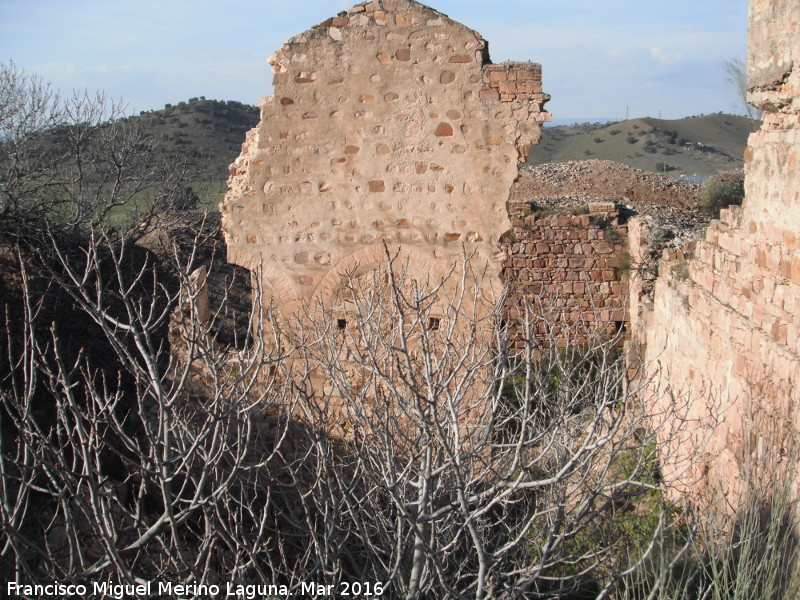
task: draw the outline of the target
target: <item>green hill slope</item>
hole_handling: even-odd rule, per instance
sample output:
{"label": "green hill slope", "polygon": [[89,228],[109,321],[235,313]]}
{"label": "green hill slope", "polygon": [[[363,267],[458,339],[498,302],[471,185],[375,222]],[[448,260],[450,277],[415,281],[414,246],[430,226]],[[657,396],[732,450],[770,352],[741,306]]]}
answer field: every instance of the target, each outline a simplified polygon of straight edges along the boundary
{"label": "green hill slope", "polygon": [[194,98],[186,102],[180,102],[175,105],[167,105],[164,109],[143,113],[130,119],[137,119],[150,131],[151,135],[162,139],[167,146],[190,159],[198,166],[202,167],[215,180],[227,181],[228,167],[239,154],[247,131],[257,125],[259,118],[259,111],[257,107],[233,101],[206,100],[205,98]]}
{"label": "green hill slope", "polygon": [[617,161],[646,171],[706,175],[743,168],[743,155],[749,133],[753,131],[753,122],[746,117],[724,114],[715,114],[674,120],[643,118],[613,123],[548,127],[543,130],[541,144],[533,148],[528,159],[528,164],[540,164],[593,158]]}

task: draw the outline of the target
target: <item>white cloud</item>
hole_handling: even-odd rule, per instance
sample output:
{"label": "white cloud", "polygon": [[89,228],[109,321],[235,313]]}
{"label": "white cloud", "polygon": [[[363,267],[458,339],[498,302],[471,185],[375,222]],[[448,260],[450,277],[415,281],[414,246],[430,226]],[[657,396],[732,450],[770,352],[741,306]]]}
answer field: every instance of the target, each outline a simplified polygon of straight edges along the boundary
{"label": "white cloud", "polygon": [[650,57],[663,64],[676,62],[684,60],[684,56],[683,52],[671,50],[666,50],[663,48],[658,46],[650,47]]}

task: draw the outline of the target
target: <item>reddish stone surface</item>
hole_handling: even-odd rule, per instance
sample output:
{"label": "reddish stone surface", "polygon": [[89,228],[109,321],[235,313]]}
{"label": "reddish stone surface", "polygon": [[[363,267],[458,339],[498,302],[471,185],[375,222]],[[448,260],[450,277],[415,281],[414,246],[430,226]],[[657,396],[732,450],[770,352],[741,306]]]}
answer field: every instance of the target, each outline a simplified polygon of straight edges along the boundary
{"label": "reddish stone surface", "polygon": [[[511,289],[507,319],[511,326],[511,336],[515,347],[524,348],[523,334],[517,324],[521,317],[518,309],[526,303],[532,306],[546,306],[551,320],[561,323],[565,330],[570,329],[571,343],[580,343],[582,337],[599,329],[610,336],[627,327],[627,269],[620,268],[628,251],[628,229],[626,224],[620,224],[616,208],[595,218],[587,214],[572,214],[569,208],[555,214],[549,212],[531,213],[528,203],[510,203],[509,208],[514,226],[505,241],[506,259],[503,274]],[[541,329],[535,333],[539,343],[546,346],[554,342],[550,329]]]}
{"label": "reddish stone surface", "polygon": [[442,122],[437,127],[434,134],[438,137],[448,137],[453,135],[454,131],[451,124]]}
{"label": "reddish stone surface", "polygon": [[[326,302],[338,293],[343,273],[384,261],[384,245],[402,250],[415,277],[444,277],[467,249],[479,271],[487,265],[493,291],[499,291],[502,260],[499,237],[510,228],[506,207],[509,191],[528,148],[540,139],[541,123],[551,118],[543,107],[549,97],[541,92],[541,68],[532,63],[490,64],[486,42],[476,32],[415,1],[376,1],[360,4],[289,40],[271,58],[275,94],[261,100],[262,122],[251,131],[234,166],[222,210],[230,261],[259,272],[266,301],[285,313]],[[490,80],[492,72],[510,74],[533,85],[502,99]]]}
{"label": "reddish stone surface", "polygon": [[692,256],[666,255],[661,265],[654,304],[644,321],[647,361],[661,366],[652,387],[654,397],[665,402],[670,398],[686,407],[678,421],[695,424],[681,435],[664,441],[665,476],[680,477],[674,491],[691,499],[705,502],[720,492],[735,503],[746,468],[760,469],[796,449],[800,433],[800,266],[800,254],[795,246],[796,234],[800,233],[800,173],[793,166],[800,142],[800,37],[795,26],[800,20],[800,5],[794,0],[762,0],[750,2],[749,59],[750,101],[765,110],[761,129],[750,136],[746,156],[746,196],[742,206],[723,210],[718,221],[713,222]]}

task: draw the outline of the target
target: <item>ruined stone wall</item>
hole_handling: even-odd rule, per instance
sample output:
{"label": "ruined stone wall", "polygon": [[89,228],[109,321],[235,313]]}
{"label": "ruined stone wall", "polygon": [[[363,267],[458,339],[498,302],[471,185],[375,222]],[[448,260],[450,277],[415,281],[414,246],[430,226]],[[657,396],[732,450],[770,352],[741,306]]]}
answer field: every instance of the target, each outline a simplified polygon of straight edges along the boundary
{"label": "ruined stone wall", "polygon": [[750,86],[749,98],[751,102],[764,110],[762,128],[752,135],[745,154],[746,170],[746,195],[748,199],[744,205],[743,224],[746,232],[761,237],[766,241],[779,243],[794,251],[800,222],[800,172],[798,168],[798,147],[800,143],[800,43],[800,4],[792,0],[751,0],[749,10],[750,25],[749,30],[748,78]]}
{"label": "ruined stone wall", "polygon": [[[721,219],[710,226],[691,259],[670,255],[662,262],[646,339],[648,361],[661,368],[658,391],[666,409],[669,399],[678,399],[690,427],[664,449],[665,456],[692,460],[692,468],[681,476],[684,489],[695,497],[720,489],[731,493],[739,487],[744,465],[760,465],[768,456],[781,457],[800,436],[800,232],[800,178],[797,167],[800,132],[800,5],[794,0],[754,0],[750,2],[749,66],[752,101],[765,111],[761,130],[751,135],[746,153],[746,197],[742,207],[723,211]],[[685,461],[674,468],[685,468]]]}
{"label": "ruined stone wall", "polygon": [[588,332],[601,331],[613,335],[625,328],[628,318],[626,308],[629,261],[627,225],[622,220],[614,203],[588,203],[584,211],[564,210],[531,212],[529,204],[521,203],[510,206],[513,228],[506,241],[507,258],[503,274],[510,287],[509,314],[511,340],[517,348],[524,348],[524,334],[519,325],[522,317],[521,309],[525,306],[542,309],[547,318],[536,322],[535,335],[540,345],[547,346],[556,341],[578,343]]}
{"label": "ruined stone wall", "polygon": [[510,228],[506,205],[511,184],[532,143],[538,143],[541,123],[550,117],[542,108],[548,98],[541,90],[541,68],[531,63],[489,64],[487,45],[479,34],[412,0],[378,0],[362,3],[291,39],[269,59],[274,71],[274,94],[261,100],[261,123],[248,134],[241,155],[232,166],[228,192],[222,208],[229,260],[261,273],[265,299],[287,315],[306,304],[329,301],[336,293],[345,272],[375,268],[384,262],[384,245],[401,249],[409,268],[418,279],[440,280],[467,250],[476,266],[488,266],[490,278],[499,288],[502,259],[498,238]]}

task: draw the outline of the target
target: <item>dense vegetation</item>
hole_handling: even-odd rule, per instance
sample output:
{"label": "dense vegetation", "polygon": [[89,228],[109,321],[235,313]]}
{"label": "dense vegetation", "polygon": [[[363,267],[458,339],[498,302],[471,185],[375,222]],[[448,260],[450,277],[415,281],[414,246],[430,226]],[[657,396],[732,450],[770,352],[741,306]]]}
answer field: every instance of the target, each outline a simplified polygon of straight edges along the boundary
{"label": "dense vegetation", "polygon": [[162,138],[175,154],[186,156],[194,166],[201,167],[215,181],[225,181],[228,176],[228,166],[238,155],[246,132],[257,125],[259,118],[259,111],[257,107],[234,101],[207,100],[202,97],[171,105],[166,105],[164,109],[142,113],[137,117],[131,117],[142,121],[142,126],[154,137]]}
{"label": "dense vegetation", "polygon": [[711,177],[703,183],[698,196],[700,208],[712,218],[719,218],[721,209],[734,205],[741,205],[745,196],[744,185],[744,177],[732,174],[720,174]]}

